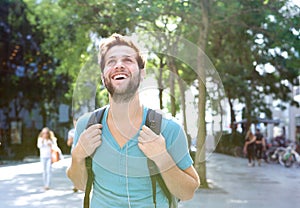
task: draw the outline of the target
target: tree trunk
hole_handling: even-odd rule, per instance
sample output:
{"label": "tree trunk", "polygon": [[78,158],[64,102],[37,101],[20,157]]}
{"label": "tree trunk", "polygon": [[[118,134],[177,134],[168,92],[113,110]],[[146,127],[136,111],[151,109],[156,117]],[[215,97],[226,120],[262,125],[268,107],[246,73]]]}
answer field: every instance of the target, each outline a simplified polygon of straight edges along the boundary
{"label": "tree trunk", "polygon": [[167,64],[170,70],[169,82],[170,86],[170,91],[171,111],[172,116],[176,117],[176,108],[175,91],[175,66],[173,60],[173,58],[172,57],[168,57],[168,61]]}
{"label": "tree trunk", "polygon": [[185,92],[186,88],[183,81],[180,77],[177,68],[176,70],[177,79],[179,86],[180,92],[181,106],[182,110],[183,126],[187,136],[188,142],[188,147],[190,147],[191,143],[191,137],[188,133],[187,125],[186,110],[186,105]]}
{"label": "tree trunk", "polygon": [[236,132],[237,127],[236,126],[235,121],[236,121],[235,117],[235,113],[233,107],[233,102],[228,95],[228,101],[230,108],[230,113],[231,121],[230,126],[231,124],[230,129],[231,127],[232,131],[233,136]]}
{"label": "tree trunk", "polygon": [[46,127],[47,125],[47,111],[45,107],[45,105],[41,105],[41,111],[42,121],[43,127]]}
{"label": "tree trunk", "polygon": [[206,162],[205,158],[206,158],[205,154],[206,148],[205,149],[206,129],[205,115],[206,97],[206,93],[205,82],[206,78],[205,73],[205,69],[202,64],[205,57],[204,56],[203,52],[205,52],[208,34],[209,14],[209,0],[201,0],[200,5],[202,14],[201,15],[200,31],[199,32],[198,45],[203,51],[198,51],[197,63],[199,92],[198,107],[198,113],[199,117],[198,124],[199,126],[197,134],[197,150],[195,160],[195,167],[199,175],[200,179],[201,187],[204,188],[208,188],[208,185],[206,175]]}
{"label": "tree trunk", "polygon": [[163,109],[163,89],[164,91],[163,82],[163,78],[162,73],[164,65],[162,56],[160,59],[159,74],[158,82],[159,94],[159,103],[160,109]]}

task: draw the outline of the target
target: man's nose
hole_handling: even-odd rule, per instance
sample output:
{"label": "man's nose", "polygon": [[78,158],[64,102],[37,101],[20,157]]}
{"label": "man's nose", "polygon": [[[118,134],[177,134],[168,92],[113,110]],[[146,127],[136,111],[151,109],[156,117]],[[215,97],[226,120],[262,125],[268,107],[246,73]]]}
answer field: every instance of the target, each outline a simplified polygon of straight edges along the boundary
{"label": "man's nose", "polygon": [[116,69],[120,69],[124,68],[124,65],[122,60],[120,59],[121,60],[117,60],[117,61],[114,68]]}

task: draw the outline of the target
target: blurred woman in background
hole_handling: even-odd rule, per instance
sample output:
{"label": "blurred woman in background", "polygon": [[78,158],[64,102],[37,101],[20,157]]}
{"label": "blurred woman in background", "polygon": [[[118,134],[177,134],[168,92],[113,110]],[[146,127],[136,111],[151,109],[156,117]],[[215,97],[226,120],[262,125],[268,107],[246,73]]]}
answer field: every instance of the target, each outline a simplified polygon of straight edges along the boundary
{"label": "blurred woman in background", "polygon": [[48,127],[44,127],[39,134],[37,142],[37,147],[39,148],[40,154],[40,159],[42,164],[43,170],[43,180],[44,188],[45,190],[49,190],[51,177],[51,167],[52,163],[51,159],[52,153],[52,147],[54,146],[54,142],[51,137],[50,130]]}

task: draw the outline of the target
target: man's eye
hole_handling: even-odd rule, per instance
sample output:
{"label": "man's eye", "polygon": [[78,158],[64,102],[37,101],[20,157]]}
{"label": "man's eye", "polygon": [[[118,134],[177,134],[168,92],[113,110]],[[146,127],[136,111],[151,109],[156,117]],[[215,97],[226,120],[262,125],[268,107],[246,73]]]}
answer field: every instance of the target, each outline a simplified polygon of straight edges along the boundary
{"label": "man's eye", "polygon": [[129,58],[126,58],[125,61],[127,62],[131,62],[129,63],[133,62],[133,60]]}
{"label": "man's eye", "polygon": [[107,65],[113,65],[115,62],[115,60],[109,60],[107,63]]}

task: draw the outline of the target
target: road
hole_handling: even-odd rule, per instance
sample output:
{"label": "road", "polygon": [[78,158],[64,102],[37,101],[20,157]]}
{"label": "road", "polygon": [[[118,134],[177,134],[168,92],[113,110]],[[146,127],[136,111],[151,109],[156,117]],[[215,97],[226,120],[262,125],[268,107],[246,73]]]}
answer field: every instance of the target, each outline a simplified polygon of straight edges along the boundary
{"label": "road", "polygon": [[[300,206],[300,168],[294,167],[288,168],[275,164],[267,164],[263,163],[261,167],[248,167],[246,159],[242,158],[237,158],[221,154],[213,153],[207,157],[207,177],[210,187],[209,189],[199,189],[195,194],[193,199],[179,204],[179,208],[196,208],[200,207],[211,208],[251,208],[255,207],[264,208],[291,208]],[[52,188],[48,191],[44,191],[42,187],[42,175],[41,164],[38,162],[34,162],[0,166],[0,208],[33,208],[37,207],[41,208],[68,208],[81,207],[84,194],[81,192],[73,193],[72,188],[72,184],[65,174],[66,169],[70,162],[70,157],[66,155],[65,159],[58,162],[53,165],[52,181]]]}

